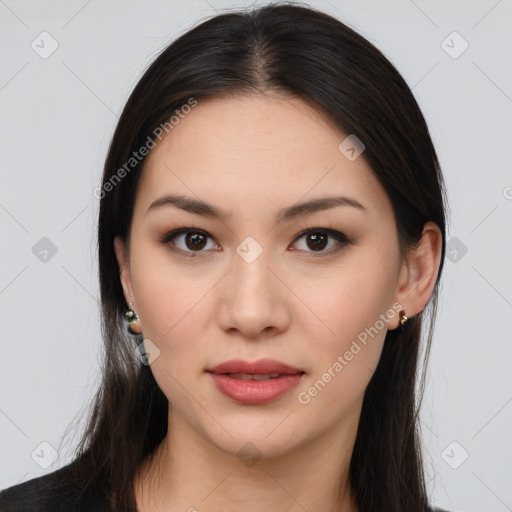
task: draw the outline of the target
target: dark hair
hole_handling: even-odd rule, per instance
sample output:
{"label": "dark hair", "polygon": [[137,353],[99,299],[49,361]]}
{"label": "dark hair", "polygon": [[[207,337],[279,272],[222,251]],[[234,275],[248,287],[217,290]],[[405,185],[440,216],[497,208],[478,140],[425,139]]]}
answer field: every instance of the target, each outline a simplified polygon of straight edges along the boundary
{"label": "dark hair", "polygon": [[[196,100],[228,94],[262,94],[279,91],[302,99],[326,114],[346,134],[355,134],[366,146],[362,156],[385,189],[393,205],[402,254],[419,242],[425,222],[434,221],[443,233],[441,262],[434,290],[429,302],[430,321],[424,361],[428,359],[437,305],[438,288],[445,255],[445,190],[439,162],[424,118],[408,85],[387,58],[360,34],[329,15],[301,5],[276,3],[254,9],[220,14],[194,27],[167,46],[145,72],[128,99],[116,128],[105,163],[98,225],[99,269],[102,313],[102,331],[105,347],[101,384],[91,408],[88,423],[75,454],[74,476],[85,494],[89,486],[100,486],[119,512],[135,510],[133,481],[138,469],[149,460],[167,433],[168,401],[153,377],[150,367],[139,362],[134,355],[135,339],[127,333],[124,318],[126,304],[113,245],[115,235],[128,240],[137,185],[144,163],[144,157],[129,169],[125,168],[133,153],[153,139],[158,128],[192,98]],[[387,332],[379,364],[366,390],[355,444],[350,464],[349,481],[359,512],[382,511],[417,512],[429,510],[421,451],[418,414],[421,403],[415,389],[420,351],[420,336],[427,309],[409,320],[404,330]],[[426,363],[421,378],[420,397],[424,396]]]}

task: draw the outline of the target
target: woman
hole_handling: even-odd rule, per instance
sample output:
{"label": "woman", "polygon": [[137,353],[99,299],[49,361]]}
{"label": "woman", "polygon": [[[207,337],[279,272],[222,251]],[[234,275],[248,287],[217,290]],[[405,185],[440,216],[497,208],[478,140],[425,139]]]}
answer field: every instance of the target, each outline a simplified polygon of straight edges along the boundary
{"label": "woman", "polygon": [[426,356],[429,348],[445,251],[444,183],[428,129],[411,91],[395,68],[373,45],[339,21],[312,8],[274,4],[251,11],[219,15],[195,27],[168,46],[145,72],[126,104],[108,152],[102,186],[94,192],[101,199],[98,230],[103,329],[106,352],[102,383],[74,461],[55,472],[0,492],[0,510],[121,511],[293,510],[431,512],[425,486],[418,428],[419,401],[414,392],[426,306],[430,308]]}

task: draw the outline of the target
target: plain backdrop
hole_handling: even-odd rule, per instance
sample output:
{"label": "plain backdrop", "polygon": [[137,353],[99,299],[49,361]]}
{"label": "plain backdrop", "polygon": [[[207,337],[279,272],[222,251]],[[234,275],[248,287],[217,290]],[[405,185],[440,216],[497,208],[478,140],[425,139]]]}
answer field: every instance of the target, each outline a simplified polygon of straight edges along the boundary
{"label": "plain backdrop", "polygon": [[[151,60],[175,37],[214,13],[251,3],[216,0],[170,1],[26,1],[0,0],[0,169],[0,322],[1,328],[0,393],[0,489],[53,471],[66,462],[74,441],[60,446],[65,430],[89,402],[99,382],[100,340],[96,243],[98,201],[92,192],[100,183],[103,161],[119,114],[131,90]],[[421,418],[429,489],[433,503],[459,512],[512,511],[512,231],[512,1],[450,1],[404,0],[390,1],[310,1],[311,5],[339,18],[375,44],[394,63],[412,89],[430,126],[446,180],[451,211],[447,254],[438,315]]]}

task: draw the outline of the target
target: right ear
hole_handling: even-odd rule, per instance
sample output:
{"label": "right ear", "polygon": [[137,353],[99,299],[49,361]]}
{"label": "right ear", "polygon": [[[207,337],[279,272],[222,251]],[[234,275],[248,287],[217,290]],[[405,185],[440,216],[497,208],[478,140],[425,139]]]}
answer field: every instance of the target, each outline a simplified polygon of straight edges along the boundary
{"label": "right ear", "polygon": [[127,248],[125,243],[118,235],[114,239],[114,248],[120,271],[120,278],[126,302],[133,302],[132,284],[131,279],[131,274]]}

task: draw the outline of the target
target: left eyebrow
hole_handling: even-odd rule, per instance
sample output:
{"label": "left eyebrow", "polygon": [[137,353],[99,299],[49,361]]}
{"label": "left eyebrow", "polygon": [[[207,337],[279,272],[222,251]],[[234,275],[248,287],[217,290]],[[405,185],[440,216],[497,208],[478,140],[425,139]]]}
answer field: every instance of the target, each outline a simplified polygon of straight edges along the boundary
{"label": "left eyebrow", "polygon": [[342,206],[346,206],[358,209],[361,211],[366,211],[366,209],[361,203],[354,199],[344,196],[337,196],[335,197],[326,197],[314,199],[306,202],[296,204],[279,211],[275,218],[275,222],[287,221],[296,217]]}
{"label": "left eyebrow", "polygon": [[[275,222],[287,221],[297,217],[322,211],[336,207],[345,206],[355,208],[361,211],[366,211],[365,207],[355,199],[344,196],[318,198],[290,206],[278,211],[275,217]],[[154,209],[165,206],[174,206],[190,213],[210,217],[216,217],[222,219],[226,219],[234,215],[205,202],[193,198],[175,194],[171,194],[162,197],[152,202],[148,208],[146,213]]]}

